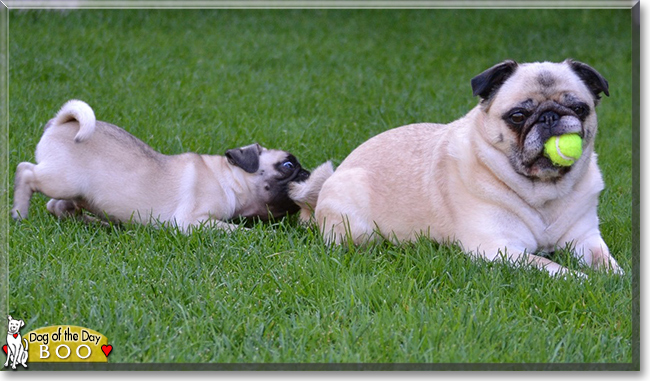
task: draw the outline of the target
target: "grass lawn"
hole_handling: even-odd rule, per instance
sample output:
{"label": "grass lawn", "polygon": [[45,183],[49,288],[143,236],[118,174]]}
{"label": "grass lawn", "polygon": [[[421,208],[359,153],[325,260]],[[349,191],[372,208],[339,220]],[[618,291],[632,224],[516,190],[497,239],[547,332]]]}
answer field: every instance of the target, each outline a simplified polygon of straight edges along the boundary
{"label": "grass lawn", "polygon": [[6,313],[25,319],[24,332],[51,325],[68,324],[91,328],[105,334],[114,348],[110,363],[629,363],[633,362],[632,285],[632,28],[629,10],[139,10],[9,11],[9,127],[7,199],[13,196],[13,172],[20,161],[32,161],[44,125],[69,98],[89,102],[99,119],[119,125],[167,155],[188,151],[216,154],[254,142],[292,152],[309,169],[331,158],[337,164],[366,139],[390,128],[416,122],[448,122],[459,118],[475,105],[469,79],[506,57],[522,62],[573,58],[592,65],[609,80],[611,97],[604,97],[598,111],[600,125],[596,146],[606,185],[599,208],[603,237],[627,275],[618,277],[583,269],[565,252],[554,258],[562,264],[589,273],[589,280],[555,279],[535,269],[518,269],[502,264],[471,261],[457,249],[424,240],[400,246],[382,244],[367,248],[327,247],[313,229],[300,226],[295,216],[269,224],[255,223],[251,232],[198,231],[188,236],[175,231],[128,225],[105,228],[55,219],[45,211],[46,197],[34,196],[29,219],[18,225],[8,220],[10,205],[2,204],[8,239]]}

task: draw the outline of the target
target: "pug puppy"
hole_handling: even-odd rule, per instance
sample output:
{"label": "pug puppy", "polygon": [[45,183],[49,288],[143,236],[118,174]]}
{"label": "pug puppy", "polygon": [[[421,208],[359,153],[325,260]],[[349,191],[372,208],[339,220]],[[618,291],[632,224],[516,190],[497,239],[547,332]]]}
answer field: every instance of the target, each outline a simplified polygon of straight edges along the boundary
{"label": "pug puppy", "polygon": [[59,217],[78,216],[88,221],[96,220],[82,212],[87,210],[101,219],[115,222],[156,223],[171,223],[186,232],[192,227],[203,224],[231,230],[238,226],[227,222],[238,216],[265,219],[297,212],[300,208],[288,197],[288,184],[303,181],[310,175],[289,152],[266,149],[258,144],[227,150],[224,156],[201,155],[194,153],[171,155],[161,154],[121,128],[105,122],[97,121],[91,107],[79,100],[71,100],[65,104],[55,117],[46,124],[44,133],[36,149],[36,165],[25,161],[18,165],[15,178],[14,203],[11,213],[14,219],[19,220],[27,217],[32,192],[40,192],[52,198],[47,205],[47,210]]}
{"label": "pug puppy", "polygon": [[[564,274],[567,269],[536,253],[550,252],[568,247],[587,265],[620,273],[621,269],[610,253],[600,234],[597,213],[598,196],[604,186],[594,150],[597,122],[595,109],[602,93],[608,95],[608,82],[595,70],[586,64],[571,60],[560,63],[547,62],[519,64],[509,60],[496,65],[471,80],[474,95],[480,97],[480,103],[462,118],[446,125],[422,123],[400,127],[377,135],[356,148],[324,182],[316,200],[315,218],[325,239],[336,244],[349,238],[358,245],[381,237],[396,242],[413,240],[422,235],[440,242],[457,242],[471,255],[493,260],[503,258],[516,264],[529,263],[553,274]],[[582,137],[583,155],[570,167],[556,167],[542,152],[549,137],[575,132]]]}

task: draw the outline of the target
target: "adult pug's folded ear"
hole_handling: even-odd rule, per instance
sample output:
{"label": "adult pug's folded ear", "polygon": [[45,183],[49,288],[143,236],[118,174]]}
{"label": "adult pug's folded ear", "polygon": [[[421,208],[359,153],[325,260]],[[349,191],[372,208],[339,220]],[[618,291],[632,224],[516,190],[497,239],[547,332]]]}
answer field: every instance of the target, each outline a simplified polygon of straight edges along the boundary
{"label": "adult pug's folded ear", "polygon": [[471,84],[474,96],[479,95],[483,101],[489,101],[498,89],[514,72],[518,65],[514,60],[506,60],[486,70],[472,79]]}
{"label": "adult pug's folded ear", "polygon": [[225,156],[230,164],[237,166],[249,173],[255,173],[259,168],[259,157],[262,152],[262,147],[257,143],[251,145],[234,149],[230,149],[226,151]]}
{"label": "adult pug's folded ear", "polygon": [[609,96],[607,80],[597,71],[590,66],[581,62],[570,59],[565,60],[573,70],[587,86],[591,91],[595,99],[599,101],[601,92],[608,96]]}

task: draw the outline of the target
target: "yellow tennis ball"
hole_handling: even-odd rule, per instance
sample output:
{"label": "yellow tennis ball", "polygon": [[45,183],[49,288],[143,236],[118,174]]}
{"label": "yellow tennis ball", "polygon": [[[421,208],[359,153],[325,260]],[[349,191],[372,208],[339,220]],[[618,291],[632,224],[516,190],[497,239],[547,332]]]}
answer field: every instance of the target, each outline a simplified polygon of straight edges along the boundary
{"label": "yellow tennis ball", "polygon": [[548,139],[544,145],[544,152],[549,159],[557,166],[571,166],[579,159],[582,153],[582,139],[578,134],[572,133],[570,134],[566,134],[559,136],[553,136],[549,139]]}

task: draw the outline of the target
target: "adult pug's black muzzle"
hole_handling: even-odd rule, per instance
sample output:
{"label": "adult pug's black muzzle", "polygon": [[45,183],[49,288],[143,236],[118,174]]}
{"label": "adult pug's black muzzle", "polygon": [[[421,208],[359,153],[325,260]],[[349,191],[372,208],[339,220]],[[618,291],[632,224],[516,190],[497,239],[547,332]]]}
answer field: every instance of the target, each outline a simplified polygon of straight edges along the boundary
{"label": "adult pug's black muzzle", "polygon": [[518,172],[527,175],[538,172],[542,169],[546,169],[548,173],[553,172],[555,177],[559,176],[568,171],[568,168],[555,168],[550,160],[544,157],[544,143],[553,136],[559,136],[564,134],[573,133],[578,134],[581,138],[584,137],[583,125],[577,114],[569,108],[552,101],[548,101],[540,105],[529,117],[523,129],[521,137],[521,149],[519,157],[520,163],[518,167]]}
{"label": "adult pug's black muzzle", "polygon": [[583,137],[583,132],[582,123],[577,114],[569,108],[554,102],[546,102],[538,107],[528,120],[524,128],[522,137],[527,144],[531,136],[536,140],[541,141],[541,145],[553,136],[557,136],[569,133],[576,133]]}
{"label": "adult pug's black muzzle", "polygon": [[537,124],[541,126],[540,137],[544,142],[553,136],[558,136],[569,133],[577,133],[582,137],[583,134],[581,121],[575,115],[564,115],[562,116],[553,111],[547,111],[541,115],[537,122]]}
{"label": "adult pug's black muzzle", "polygon": [[542,123],[552,129],[557,125],[559,120],[560,120],[560,115],[554,111],[546,111],[539,117],[537,123]]}

